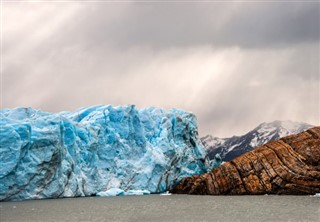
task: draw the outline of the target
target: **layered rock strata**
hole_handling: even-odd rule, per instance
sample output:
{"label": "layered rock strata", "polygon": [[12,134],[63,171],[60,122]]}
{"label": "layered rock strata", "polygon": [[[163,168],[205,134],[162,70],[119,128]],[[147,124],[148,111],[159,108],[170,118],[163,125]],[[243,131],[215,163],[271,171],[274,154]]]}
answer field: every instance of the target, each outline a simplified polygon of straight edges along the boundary
{"label": "layered rock strata", "polygon": [[270,194],[314,194],[320,192],[320,127],[315,127],[299,134],[288,136],[272,142],[268,143],[240,156],[229,162],[225,163],[219,167],[214,169],[209,173],[185,178],[171,191],[172,193],[183,194],[216,195]]}

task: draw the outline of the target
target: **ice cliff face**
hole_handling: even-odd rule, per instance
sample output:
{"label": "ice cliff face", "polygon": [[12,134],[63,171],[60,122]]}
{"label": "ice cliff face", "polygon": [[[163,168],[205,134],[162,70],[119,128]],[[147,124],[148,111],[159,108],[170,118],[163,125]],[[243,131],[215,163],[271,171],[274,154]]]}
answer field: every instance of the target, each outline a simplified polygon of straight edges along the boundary
{"label": "ice cliff face", "polygon": [[114,107],[102,105],[83,109],[76,112],[65,112],[54,114],[28,108],[6,109],[0,111],[1,136],[0,158],[1,162],[0,175],[0,200],[16,200],[50,198],[81,196],[90,196],[112,188],[119,188],[123,190],[147,190],[153,193],[163,192],[169,189],[183,178],[191,175],[205,173],[208,169],[208,161],[205,157],[205,150],[198,138],[196,118],[193,114],[174,109],[167,111],[155,108],[150,108],[139,110],[132,106]]}

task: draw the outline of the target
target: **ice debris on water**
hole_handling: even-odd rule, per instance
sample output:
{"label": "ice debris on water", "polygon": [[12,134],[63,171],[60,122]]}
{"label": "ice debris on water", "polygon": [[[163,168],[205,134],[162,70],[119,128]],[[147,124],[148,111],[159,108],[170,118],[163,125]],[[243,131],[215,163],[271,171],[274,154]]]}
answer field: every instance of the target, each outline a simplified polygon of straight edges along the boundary
{"label": "ice debris on water", "polygon": [[151,194],[151,192],[147,190],[129,190],[123,193],[125,194],[123,195],[127,196],[142,195],[147,195]]}
{"label": "ice debris on water", "polygon": [[160,194],[162,196],[166,196],[173,195],[168,191],[165,192]]}
{"label": "ice debris on water", "polygon": [[117,188],[112,188],[106,191],[102,191],[97,193],[96,195],[99,196],[103,197],[112,196],[123,196],[124,194],[124,190]]}
{"label": "ice debris on water", "polygon": [[[207,172],[214,164],[205,157],[205,150],[198,137],[196,116],[191,113],[176,109],[165,110],[156,108],[137,109],[134,105],[116,107],[99,105],[71,112],[50,113],[28,108],[4,109],[0,111],[0,145],[0,157],[1,161],[0,176],[0,200],[16,200],[86,196],[93,196],[104,191],[115,192],[110,188],[118,188],[124,191],[135,190],[146,190],[152,193],[161,193],[167,191],[184,177]],[[132,191],[127,194],[137,194]]]}
{"label": "ice debris on water", "polygon": [[320,193],[315,193],[317,194],[313,195],[313,197],[320,197]]}
{"label": "ice debris on water", "polygon": [[131,190],[125,191],[121,189],[117,188],[112,188],[106,191],[102,191],[97,193],[96,195],[101,197],[118,196],[126,196],[143,195],[149,195],[150,193],[150,191],[146,190]]}

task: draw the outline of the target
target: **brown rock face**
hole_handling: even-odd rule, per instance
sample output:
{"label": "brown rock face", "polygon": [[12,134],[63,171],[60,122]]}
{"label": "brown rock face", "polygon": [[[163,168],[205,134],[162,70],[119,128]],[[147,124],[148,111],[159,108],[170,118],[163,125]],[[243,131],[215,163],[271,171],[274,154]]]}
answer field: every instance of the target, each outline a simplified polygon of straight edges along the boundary
{"label": "brown rock face", "polygon": [[285,137],[273,142],[268,143],[229,162],[225,163],[219,167],[214,169],[209,173],[185,178],[170,192],[180,194],[217,195],[268,194],[311,194],[320,193],[320,127],[316,127],[298,134]]}

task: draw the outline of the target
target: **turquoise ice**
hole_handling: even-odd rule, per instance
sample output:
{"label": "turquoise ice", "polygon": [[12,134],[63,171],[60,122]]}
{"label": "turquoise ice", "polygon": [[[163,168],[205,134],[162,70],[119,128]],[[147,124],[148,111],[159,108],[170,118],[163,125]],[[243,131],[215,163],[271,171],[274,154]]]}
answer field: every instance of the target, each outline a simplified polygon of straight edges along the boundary
{"label": "turquoise ice", "polygon": [[55,114],[29,108],[3,109],[0,113],[0,143],[0,200],[17,200],[51,198],[82,196],[93,196],[100,192],[118,188],[125,192],[131,190],[146,190],[152,193],[161,193],[166,191],[183,178],[192,175],[205,173],[211,165],[206,157],[205,149],[198,138],[197,123],[195,115],[178,109],[165,110],[157,108],[138,109],[133,105],[116,107],[100,105],[95,107],[84,108],[74,112],[63,112]]}

